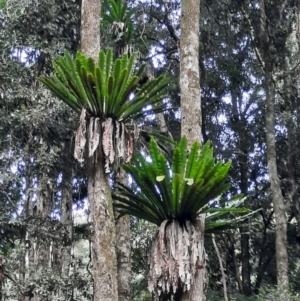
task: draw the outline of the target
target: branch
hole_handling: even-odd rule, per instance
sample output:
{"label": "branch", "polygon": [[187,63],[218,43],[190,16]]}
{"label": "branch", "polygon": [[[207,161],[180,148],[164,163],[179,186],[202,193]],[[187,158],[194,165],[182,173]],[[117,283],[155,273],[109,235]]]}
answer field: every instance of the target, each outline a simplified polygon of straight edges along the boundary
{"label": "branch", "polygon": [[248,14],[246,12],[242,7],[242,12],[244,16],[247,21],[250,28],[250,38],[253,45],[254,51],[261,66],[264,71],[265,64],[259,49],[255,45],[255,37],[254,32],[255,32]]}
{"label": "branch", "polygon": [[152,55],[147,57],[148,58],[142,58],[139,60],[144,61],[148,61],[155,57],[159,55],[166,55],[171,54],[177,52],[177,47],[172,48],[168,49],[165,51],[156,51],[155,54]]}
{"label": "branch", "polygon": [[162,4],[164,5],[165,9],[164,19],[162,20],[158,18],[155,14],[151,14],[151,16],[161,24],[166,26],[170,34],[170,36],[176,43],[176,45],[179,41],[179,39],[176,33],[176,31],[173,25],[172,26],[172,21],[170,20],[169,11],[170,11],[167,5],[164,0],[161,0]]}
{"label": "branch", "polygon": [[212,241],[218,258],[220,266],[221,273],[222,277],[223,287],[224,297],[225,301],[228,301],[228,297],[226,281],[226,276],[224,270],[222,259],[217,245],[215,240],[215,236],[216,235],[212,234]]}

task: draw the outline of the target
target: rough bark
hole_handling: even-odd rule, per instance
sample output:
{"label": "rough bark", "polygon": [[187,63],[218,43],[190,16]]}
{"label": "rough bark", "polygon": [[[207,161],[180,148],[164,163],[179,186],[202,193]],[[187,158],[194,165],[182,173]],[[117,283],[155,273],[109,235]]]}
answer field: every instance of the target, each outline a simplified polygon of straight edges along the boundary
{"label": "rough bark", "polygon": [[[200,82],[199,59],[199,32],[200,10],[200,0],[183,0],[181,3],[181,25],[180,48],[180,82],[181,104],[181,136],[186,136],[187,138],[189,148],[196,141],[201,141],[201,105]],[[206,300],[206,292],[208,280],[207,276],[204,245],[204,233],[205,217],[200,215],[198,222],[204,226],[199,228],[199,230],[204,232],[199,234],[202,238],[201,240],[202,256],[199,257],[199,266],[203,267],[197,270],[192,286],[189,292],[184,293],[181,300],[188,301],[202,301]]]}
{"label": "rough bark", "polygon": [[201,108],[200,85],[199,56],[199,29],[200,7],[200,0],[182,0],[181,17],[181,26],[180,49],[180,74],[181,114],[181,136],[186,136],[188,140],[188,145],[191,146],[196,141],[201,141]]}
{"label": "rough bark", "polygon": [[[119,301],[130,301],[130,293],[131,265],[131,254],[130,231],[130,215],[126,215],[119,218],[116,223],[116,244],[117,260],[118,282],[118,293]],[[117,181],[119,181],[126,186],[128,183],[125,171],[121,169],[117,178]]]}
{"label": "rough bark", "polygon": [[116,233],[111,194],[104,168],[104,160],[102,151],[102,147],[98,147],[93,156],[88,159],[88,195],[90,203],[93,230],[92,239],[93,279],[94,277],[94,301],[118,301],[117,271],[116,248]]}
{"label": "rough bark", "polygon": [[280,181],[278,175],[276,157],[275,127],[275,114],[274,110],[275,96],[275,89],[272,77],[270,62],[266,61],[265,73],[266,107],[266,131],[267,153],[267,157],[272,196],[276,223],[276,254],[277,276],[278,293],[280,300],[289,300],[288,293],[289,288],[288,271],[287,237],[287,225],[286,208],[280,185]]}
{"label": "rough bark", "polygon": [[197,267],[191,287],[189,291],[184,292],[178,300],[179,301],[206,301],[206,295],[208,282],[207,262],[205,256],[204,242],[205,220],[204,216],[198,219],[198,227],[196,228],[197,232],[199,255],[198,260],[196,265]]}
{"label": "rough bark", "polygon": [[264,61],[265,92],[266,94],[266,110],[265,114],[266,134],[267,158],[273,205],[274,209],[276,225],[276,232],[275,239],[276,253],[277,283],[278,299],[284,301],[289,299],[288,259],[287,246],[287,225],[286,208],[280,185],[280,181],[278,176],[275,133],[275,88],[273,80],[274,64],[273,60],[274,54],[274,48],[273,39],[269,34],[273,34],[272,29],[267,27],[267,23],[264,0],[260,0],[260,23],[259,40]]}
{"label": "rough bark", "polygon": [[[130,237],[131,239],[130,224],[130,215],[125,215],[117,219],[116,224],[116,244],[117,266],[118,288],[118,295],[119,301],[130,301],[131,291],[131,244]],[[123,43],[124,40],[121,34],[121,27],[124,31],[123,34],[127,34],[126,33],[127,28],[123,22],[121,26],[118,31],[119,35],[119,39],[115,40],[115,45],[114,49],[115,53],[115,57],[121,57],[126,54],[130,57],[130,46]],[[116,177],[116,181],[128,186],[127,174],[121,166],[119,172]],[[123,0],[121,1],[124,3],[127,1]],[[119,26],[116,23],[115,26]]]}
{"label": "rough bark", "polygon": [[[107,178],[105,174],[104,165],[104,160],[101,142],[99,146],[92,156],[88,158],[87,166],[88,188],[88,196],[90,204],[92,219],[92,256],[93,266],[94,298],[95,301],[118,301],[118,295],[116,249],[116,233],[111,193]],[[100,49],[100,24],[101,0],[83,0],[81,10],[81,52],[97,61]]]}
{"label": "rough bark", "polygon": [[[32,216],[32,199],[31,201],[32,195],[31,191],[32,189],[32,177],[31,164],[29,159],[27,160],[26,161],[26,178],[25,176],[26,182],[25,198],[24,209],[24,218],[27,218],[28,216]],[[28,251],[26,251],[26,236],[28,236],[28,231],[24,231],[21,236],[20,241],[20,267],[19,271],[20,275],[20,279],[24,285],[26,278],[26,269],[28,269],[28,266],[26,266],[26,256],[30,257],[28,256]],[[18,297],[18,301],[24,301],[25,297],[23,293],[21,293]]]}
{"label": "rough bark", "polygon": [[100,26],[101,4],[101,0],[82,0],[81,9],[81,21],[80,36],[81,50],[85,55],[94,59],[97,61],[100,49]]}

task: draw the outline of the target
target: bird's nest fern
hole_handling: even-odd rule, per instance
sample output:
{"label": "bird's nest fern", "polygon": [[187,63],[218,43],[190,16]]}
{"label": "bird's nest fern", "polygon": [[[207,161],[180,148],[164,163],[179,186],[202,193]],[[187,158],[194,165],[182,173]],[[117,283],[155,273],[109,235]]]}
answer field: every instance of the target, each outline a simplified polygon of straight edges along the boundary
{"label": "bird's nest fern", "polygon": [[88,141],[88,155],[92,156],[97,148],[102,145],[106,163],[106,171],[109,172],[112,164],[120,160],[127,162],[131,159],[133,148],[133,140],[126,127],[126,123],[156,112],[161,112],[164,108],[162,101],[166,94],[169,79],[162,75],[149,81],[141,87],[140,80],[144,70],[144,65],[136,70],[136,53],[129,57],[125,55],[115,60],[111,49],[106,52],[100,50],[98,63],[78,51],[74,59],[66,50],[64,55],[53,62],[54,74],[49,77],[41,77],[40,81],[58,97],[76,112],[81,113],[80,125],[76,133],[75,157],[79,162],[83,162],[86,148],[86,141]]}
{"label": "bird's nest fern", "polygon": [[224,220],[223,218],[231,214],[245,214],[249,212],[248,209],[236,207],[237,201],[243,198],[241,195],[236,196],[231,200],[227,202],[231,204],[227,209],[220,206],[216,208],[210,208],[210,202],[216,199],[229,190],[230,185],[227,181],[227,175],[230,167],[230,163],[216,162],[213,153],[213,149],[208,141],[201,149],[199,142],[194,143],[189,153],[187,150],[187,140],[184,136],[176,146],[173,153],[171,161],[168,161],[165,156],[161,153],[157,144],[153,138],[150,143],[150,158],[146,158],[139,154],[135,155],[131,165],[127,164],[123,168],[130,174],[138,189],[127,187],[121,184],[117,185],[118,189],[113,194],[114,199],[117,200],[116,206],[122,214],[129,213],[139,218],[147,220],[159,226],[166,220],[170,221],[175,220],[182,224],[186,221],[196,222],[198,216],[203,213],[207,213],[208,215],[206,228],[211,231],[218,228],[223,229],[232,224],[232,219]]}

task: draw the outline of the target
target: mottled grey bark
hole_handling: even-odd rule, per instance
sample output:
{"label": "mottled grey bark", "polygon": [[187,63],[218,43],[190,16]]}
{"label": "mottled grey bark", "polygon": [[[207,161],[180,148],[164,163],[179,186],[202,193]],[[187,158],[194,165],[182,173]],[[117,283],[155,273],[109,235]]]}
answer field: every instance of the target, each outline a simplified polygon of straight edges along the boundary
{"label": "mottled grey bark", "polygon": [[243,287],[241,279],[240,271],[238,262],[235,251],[236,250],[235,245],[235,243],[233,235],[230,232],[227,236],[227,239],[225,236],[223,240],[225,243],[232,259],[233,266],[236,280],[238,286],[239,292],[242,292],[243,291]]}
{"label": "mottled grey bark", "polygon": [[[32,203],[31,199],[32,195],[31,188],[32,190],[32,173],[30,160],[28,159],[29,160],[25,160],[26,164],[26,177],[25,175],[26,185],[25,193],[24,209],[23,214],[24,218],[27,218],[28,216],[32,216]],[[20,275],[20,279],[22,283],[25,283],[26,277],[26,265],[25,259],[27,254],[26,247],[26,236],[28,236],[28,232],[23,231],[22,234],[20,238],[20,253],[19,257],[20,267],[19,271]],[[21,293],[18,297],[18,301],[23,301],[25,300],[25,296]]]}
{"label": "mottled grey bark", "polygon": [[[118,283],[118,293],[119,301],[130,301],[130,295],[131,265],[131,259],[130,226],[130,215],[125,215],[117,219],[116,226],[116,243],[117,261]],[[124,185],[128,184],[126,172],[121,168],[116,180]]]}
{"label": "mottled grey bark", "polygon": [[117,270],[116,249],[116,233],[114,215],[111,194],[104,168],[104,160],[101,146],[97,148],[93,156],[88,159],[88,196],[90,203],[93,229],[92,240],[93,277],[94,279],[94,301],[118,301]]}
{"label": "mottled grey bark", "polygon": [[125,215],[119,219],[116,225],[117,247],[117,255],[118,277],[118,291],[119,301],[130,301],[130,295],[131,289],[130,291],[131,268],[131,256],[130,233],[130,215]]}
{"label": "mottled grey bark", "polygon": [[260,23],[259,40],[264,61],[265,92],[266,94],[266,111],[265,115],[266,131],[267,159],[271,189],[276,225],[276,238],[275,242],[276,248],[277,287],[279,300],[286,301],[290,299],[288,293],[289,289],[288,268],[287,237],[287,226],[286,207],[280,185],[280,181],[278,176],[275,133],[275,88],[273,79],[274,65],[274,48],[273,39],[268,35],[272,34],[272,29],[268,28],[265,9],[265,0],[260,0]]}
{"label": "mottled grey bark", "polygon": [[[118,288],[118,295],[119,301],[130,301],[131,289],[131,244],[130,240],[131,236],[130,225],[130,215],[125,215],[117,219],[116,224],[116,244],[117,266]],[[118,37],[114,42],[114,47],[115,57],[121,57],[126,54],[130,56],[129,46],[124,41],[122,33],[121,35],[121,30],[123,27],[123,34],[126,34],[127,28],[124,23],[119,28],[118,33]],[[121,166],[120,169],[116,177],[116,181],[121,183],[127,186],[128,182],[127,174]],[[127,2],[124,0],[122,0],[122,2]],[[116,23],[115,26],[119,26]],[[115,213],[118,215],[118,212]]]}
{"label": "mottled grey bark", "polygon": [[200,0],[183,0],[182,2],[181,15],[180,57],[180,74],[181,116],[181,136],[187,136],[189,148],[196,141],[201,141],[201,106],[200,83],[199,58],[199,30],[200,8]]}
{"label": "mottled grey bark", "polygon": [[[180,82],[181,104],[181,136],[186,136],[188,140],[188,146],[190,147],[196,141],[201,141],[201,105],[200,82],[199,59],[199,31],[200,9],[200,0],[182,0],[181,5],[181,25],[180,48]],[[199,220],[199,231],[201,231],[202,257],[198,261],[198,269],[194,279],[194,282],[189,292],[183,294],[182,301],[202,301],[206,300],[206,294],[208,279],[206,267],[204,244],[204,237],[205,217],[200,215]]]}
{"label": "mottled grey bark", "polygon": [[101,0],[82,0],[81,7],[81,18],[80,39],[81,51],[87,56],[92,58],[97,61],[100,49],[100,26],[101,4]]}

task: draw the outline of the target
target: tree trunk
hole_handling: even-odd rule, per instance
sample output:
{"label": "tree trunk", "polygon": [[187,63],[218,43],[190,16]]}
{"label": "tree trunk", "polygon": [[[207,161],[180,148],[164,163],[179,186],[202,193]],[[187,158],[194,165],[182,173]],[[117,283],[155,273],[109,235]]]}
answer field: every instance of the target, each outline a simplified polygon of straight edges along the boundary
{"label": "tree trunk", "polygon": [[280,185],[280,181],[278,175],[277,164],[275,132],[275,88],[273,80],[274,64],[274,50],[276,51],[274,44],[274,30],[278,30],[267,25],[267,19],[265,9],[265,0],[260,0],[260,20],[259,41],[264,62],[265,91],[266,95],[266,110],[265,114],[266,132],[267,159],[271,189],[276,225],[276,236],[275,240],[276,252],[277,284],[278,298],[283,301],[289,300],[288,258],[287,247],[287,225],[286,208]]}
{"label": "tree trunk", "polygon": [[92,157],[88,158],[88,195],[90,203],[93,229],[92,244],[93,273],[94,281],[94,301],[118,301],[117,270],[116,249],[116,233],[113,208],[111,194],[104,168],[104,160],[102,152],[102,144],[97,149]]}
{"label": "tree trunk", "polygon": [[131,255],[130,232],[130,215],[126,215],[118,219],[116,226],[117,247],[117,251],[118,283],[118,291],[119,301],[130,301],[130,290],[131,268]]}
{"label": "tree trunk", "polygon": [[[53,187],[47,174],[41,169],[39,174],[37,194],[36,212],[36,216],[38,223],[42,224],[48,221],[52,207]],[[45,239],[37,235],[32,238],[33,242],[33,266],[29,268],[34,274],[34,278],[37,282],[42,279],[44,270],[48,268],[50,259],[50,243],[49,239]],[[34,296],[31,301],[38,301],[47,300],[39,293],[38,289],[33,291]]]}
{"label": "tree trunk", "polygon": [[289,300],[288,292],[289,290],[288,267],[287,240],[287,225],[286,208],[280,185],[280,181],[278,175],[276,157],[275,127],[275,113],[274,109],[275,97],[275,89],[272,77],[272,62],[266,57],[265,64],[265,79],[266,101],[266,133],[267,157],[272,196],[275,216],[276,224],[276,254],[277,276],[278,296],[280,301]]}
{"label": "tree trunk", "polygon": [[3,297],[3,290],[4,274],[4,265],[3,254],[0,253],[0,301],[2,301]]}
{"label": "tree trunk", "polygon": [[[118,295],[119,301],[130,301],[131,287],[131,246],[130,215],[125,215],[117,219],[116,224],[116,244],[117,266],[118,288]],[[115,57],[121,57],[126,54],[130,56],[128,45],[124,42],[126,40],[122,38],[121,32],[118,32],[119,40],[114,40],[114,47]],[[127,175],[121,165],[119,172],[116,177],[116,180],[126,186],[128,185]],[[123,22],[123,34],[127,34],[126,33],[127,28]],[[123,0],[121,1],[124,3],[127,1]],[[118,212],[115,213],[118,215]]]}
{"label": "tree trunk", "polygon": [[[92,256],[93,266],[94,298],[95,301],[117,301],[118,297],[116,247],[116,232],[111,193],[107,178],[105,174],[104,165],[104,160],[102,152],[102,145],[100,144],[92,157],[88,158],[87,166],[88,188],[88,196],[90,203],[92,222]],[[81,10],[81,50],[85,55],[90,57],[97,61],[100,49],[100,25],[101,1],[97,0],[83,0]]]}
{"label": "tree trunk", "polygon": [[188,140],[189,149],[195,141],[201,141],[201,107],[200,84],[199,59],[199,34],[200,4],[200,0],[182,0],[181,17],[181,26],[180,49],[180,83],[181,105],[181,136],[186,136]]}
{"label": "tree trunk", "polygon": [[[180,82],[181,104],[181,136],[187,136],[189,149],[195,141],[201,141],[201,105],[200,82],[199,59],[199,42],[200,0],[183,0],[181,6],[181,26],[180,49]],[[181,300],[188,301],[202,301],[206,300],[206,293],[208,281],[206,266],[204,244],[204,235],[205,217],[200,215],[199,220],[200,225],[199,230],[204,232],[199,236],[203,237],[201,241],[202,257],[198,259],[198,263],[202,268],[197,270],[192,286],[189,292],[184,293]]]}
{"label": "tree trunk", "polygon": [[212,240],[216,253],[219,262],[221,274],[222,275],[223,291],[225,301],[228,301],[228,293],[226,279],[227,278],[225,273],[222,259],[218,246],[215,240],[215,236],[216,235],[212,234]]}
{"label": "tree trunk", "polygon": [[[297,181],[297,189],[295,184],[294,189],[295,193],[293,194],[294,198],[293,200],[294,212],[297,223],[297,237],[299,245],[300,243],[300,203],[297,196],[299,188],[299,185]],[[297,105],[296,109],[297,115],[296,114],[297,122],[296,134],[295,137],[296,141],[290,141],[294,144],[296,144],[297,151],[296,155],[294,154],[296,158],[297,161],[299,157],[300,141],[300,105]],[[298,56],[300,53],[300,4],[298,1],[297,3],[297,7],[295,12],[296,28],[296,32],[297,48]],[[297,96],[296,94],[297,99],[297,103],[299,104],[300,96],[300,72],[299,68],[297,68],[296,72],[296,76]],[[297,170],[298,165],[293,164],[294,168],[294,170]],[[297,180],[295,178],[295,176],[293,180]],[[292,162],[290,163],[294,163],[296,162]]]}
{"label": "tree trunk", "polygon": [[[70,266],[71,262],[71,252],[73,232],[72,208],[73,203],[72,194],[72,179],[71,175],[64,176],[64,187],[62,192],[61,215],[61,222],[64,227],[64,234],[63,245],[61,249],[61,260],[60,265],[61,271],[61,275],[64,281],[67,281],[69,277]],[[60,294],[67,301],[71,293],[64,288],[63,288]]]}
{"label": "tree trunk", "polygon": [[[237,156],[239,167],[240,179],[239,186],[242,194],[247,196],[248,190],[248,159],[249,147],[248,147],[250,138],[246,129],[247,122],[244,117],[242,113],[238,109],[238,103],[242,103],[242,92],[236,84],[233,79],[231,83],[232,112],[232,129],[236,132],[237,136],[238,149]],[[241,269],[242,277],[242,289],[241,293],[245,294],[247,296],[251,295],[251,276],[250,255],[249,248],[250,250],[249,239],[249,227],[245,226],[240,228],[241,238],[241,261],[242,271]],[[246,208],[250,207],[250,202],[246,198],[245,204],[244,204]]]}
{"label": "tree trunk", "polygon": [[81,9],[81,22],[80,35],[81,51],[87,56],[92,58],[97,61],[100,49],[100,28],[101,6],[101,0],[82,0]]}
{"label": "tree trunk", "polygon": [[[117,261],[118,283],[118,293],[119,301],[130,301],[130,293],[131,265],[131,251],[130,234],[131,236],[130,229],[130,215],[126,215],[119,218],[116,223],[116,243]],[[121,168],[117,178],[118,182],[119,181],[124,185],[128,185],[127,177],[125,171]]]}

